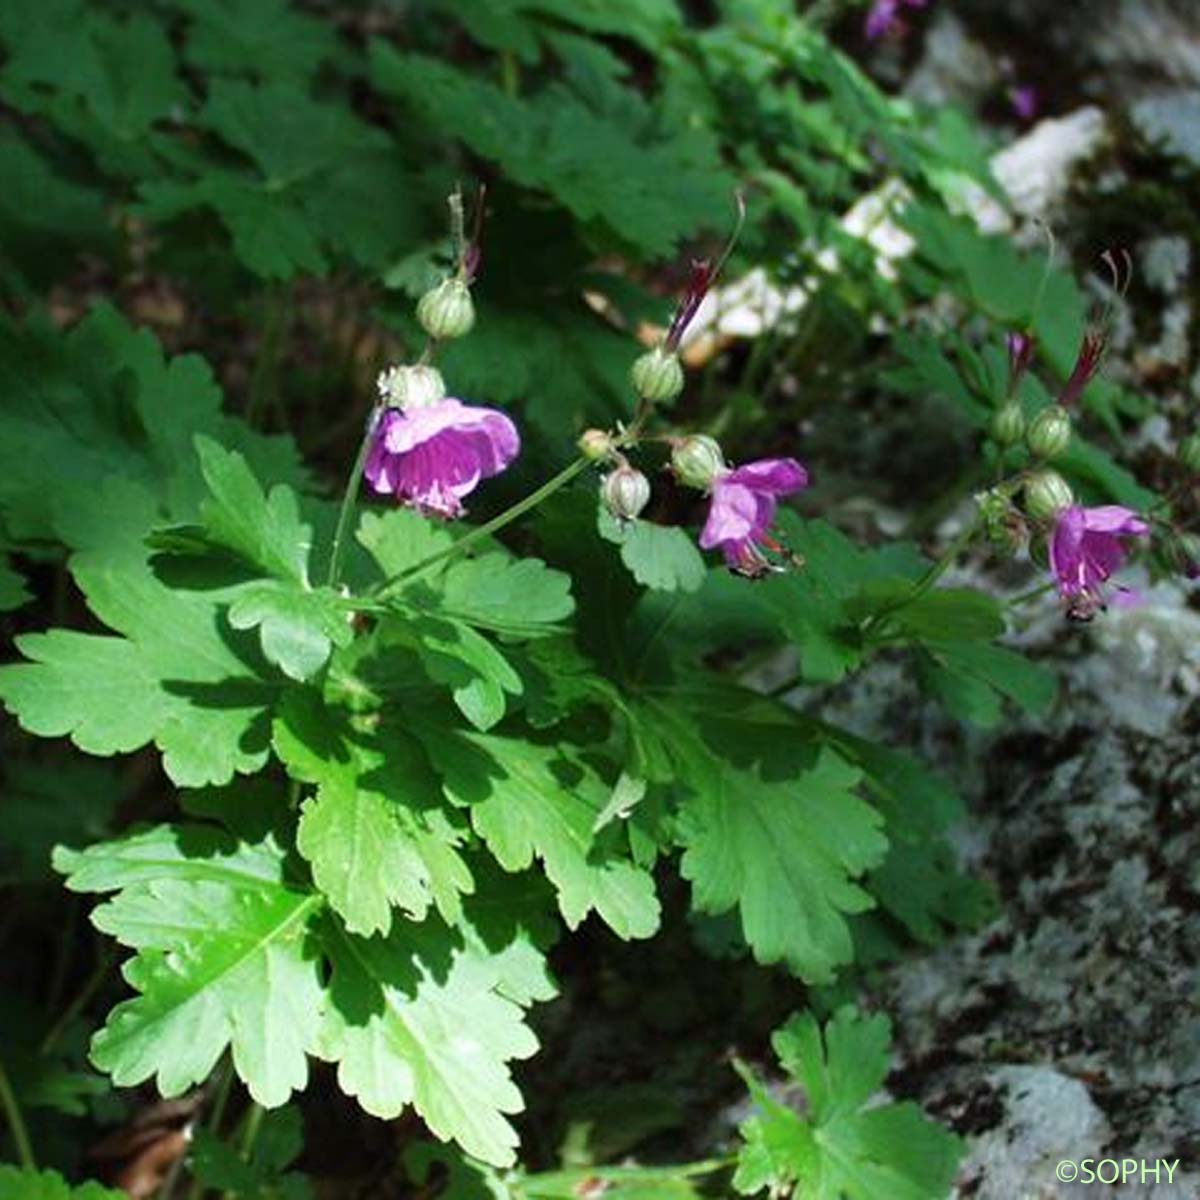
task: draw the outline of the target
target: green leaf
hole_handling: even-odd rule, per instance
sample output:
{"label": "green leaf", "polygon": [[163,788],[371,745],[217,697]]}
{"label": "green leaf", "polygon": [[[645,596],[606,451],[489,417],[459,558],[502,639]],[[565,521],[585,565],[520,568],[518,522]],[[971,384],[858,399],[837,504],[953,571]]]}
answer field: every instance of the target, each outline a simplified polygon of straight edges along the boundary
{"label": "green leaf", "polygon": [[305,1177],[295,1172],[284,1173],[285,1168],[298,1156],[303,1147],[303,1121],[298,1108],[291,1106],[266,1112],[257,1127],[257,1135],[247,1156],[203,1126],[195,1130],[189,1161],[194,1176],[211,1189],[236,1193],[240,1200],[309,1200],[313,1194],[311,1185]]}
{"label": "green leaf", "polygon": [[96,1182],[88,1182],[73,1186],[67,1183],[58,1172],[50,1170],[39,1171],[7,1165],[0,1165],[0,1193],[8,1200],[128,1200],[125,1192],[110,1189]]}
{"label": "green leaf", "polygon": [[1002,697],[1006,696],[1031,715],[1041,715],[1049,709],[1057,693],[1057,678],[1051,671],[1004,647],[969,642],[927,641],[925,647],[928,652],[918,658],[919,676],[923,685],[943,702],[952,713],[985,727],[995,726],[1001,715]]}
{"label": "green leaf", "polygon": [[471,723],[480,730],[488,730],[504,717],[506,709],[506,693],[519,696],[523,689],[523,682],[508,660],[490,641],[462,622],[421,615],[405,621],[405,630],[432,679],[451,688],[455,703]]}
{"label": "green leaf", "polygon": [[471,911],[453,931],[433,916],[420,925],[395,920],[387,937],[360,938],[346,931],[317,895],[291,880],[287,856],[270,836],[258,842],[234,841],[209,826],[152,829],[78,852],[60,850],[55,861],[73,891],[118,891],[92,915],[95,924],[138,952],[123,972],[141,995],[118,1005],[93,1043],[92,1058],[123,1085],[155,1077],[164,1095],[177,1095],[205,1078],[227,1045],[252,1096],[266,1107],[278,1106],[306,1082],[309,1053],[338,1064],[339,1084],[372,1114],[390,1120],[411,1102],[438,1137],[456,1139],[467,1152],[499,1166],[512,1164],[516,1135],[504,1116],[522,1107],[506,1063],[533,1053],[538,1043],[523,1021],[522,1007],[554,994],[529,928],[540,920],[517,887],[489,880],[488,895],[496,910]]}
{"label": "green leaf", "polygon": [[693,905],[700,911],[718,915],[736,905],[740,910],[744,936],[760,963],[784,962],[807,982],[829,982],[836,968],[852,959],[852,944],[845,916],[871,908],[871,898],[853,879],[883,860],[887,845],[880,815],[851,792],[860,775],[832,750],[822,749],[808,771],[787,782],[771,782],[716,761],[705,773],[709,780],[685,799],[680,815],[680,833],[685,849],[680,872],[693,883]]}
{"label": "green leaf", "polygon": [[219,613],[232,594],[220,589],[205,593],[169,588],[150,570],[144,537],[160,519],[151,497],[138,486],[112,479],[86,509],[71,505],[58,520],[68,542],[81,548],[71,557],[71,569],[94,614],[126,639],[55,630],[22,638],[19,645],[33,661],[0,667],[0,698],[26,728],[43,736],[69,735],[82,750],[103,755],[130,751],[153,740],[162,749],[166,773],[182,787],[226,783],[234,774],[256,772],[266,760],[267,727],[264,714],[276,691],[261,675],[253,655],[231,638]]}
{"label": "green leaf", "polygon": [[227,451],[210,437],[196,436],[195,443],[204,477],[212,496],[201,505],[201,512],[209,535],[217,545],[224,547],[273,576],[307,586],[307,568],[313,530],[301,521],[296,493],[285,485],[276,485],[267,496],[241,453]]}
{"label": "green leaf", "polygon": [[438,611],[443,615],[461,620],[470,625],[513,637],[540,637],[559,632],[561,623],[574,612],[570,575],[550,569],[537,558],[514,558],[507,554],[489,553],[473,559],[461,559],[450,566],[440,582]]}
{"label": "green leaf", "polygon": [[771,1042],[786,1072],[805,1089],[809,1106],[807,1119],[774,1100],[747,1068],[739,1067],[760,1113],[742,1126],[743,1146],[733,1184],[738,1193],[751,1194],[768,1187],[781,1193],[794,1188],[821,1200],[945,1200],[963,1147],[959,1139],[926,1119],[915,1104],[907,1102],[865,1107],[883,1083],[889,1064],[889,1024],[885,1016],[864,1017],[848,1005],[838,1011],[821,1032],[811,1013],[798,1014],[774,1034]]}
{"label": "green leaf", "polygon": [[354,638],[347,611],[338,593],[328,586],[310,590],[282,581],[272,581],[250,586],[240,592],[228,609],[228,618],[232,627],[239,630],[258,628],[264,656],[291,678],[302,682],[313,677],[326,663],[334,645],[342,647],[349,645]]}
{"label": "green leaf", "polygon": [[601,536],[619,546],[622,560],[638,582],[654,590],[693,592],[701,586],[708,572],[700,552],[685,530],[678,527],[663,526],[642,520],[620,523],[601,506],[598,512],[598,525]]}
{"label": "green leaf", "polygon": [[393,905],[414,919],[423,920],[432,902],[446,921],[455,924],[461,915],[461,894],[473,891],[472,876],[457,848],[464,834],[443,810],[440,788],[418,746],[395,723],[381,730],[377,717],[357,722],[323,704],[314,692],[303,690],[290,695],[275,723],[274,748],[294,779],[319,785],[316,794],[303,802],[296,846],[312,866],[314,879],[351,932],[366,936],[390,931]]}
{"label": "green leaf", "polygon": [[307,1083],[307,1055],[315,1046],[322,1002],[319,966],[307,944],[307,926],[321,899],[284,881],[282,854],[271,844],[225,843],[211,834],[162,827],[80,852],[59,849],[54,863],[73,891],[123,890],[93,912],[93,924],[139,952],[124,968],[124,977],[141,995],[118,1005],[92,1043],[92,1060],[124,1087],[154,1077],[164,1096],[176,1096],[207,1079],[226,1047],[254,1099],[268,1107],[281,1104]]}
{"label": "green leaf", "polygon": [[142,202],[136,212],[152,221],[167,222],[193,210],[210,208],[217,214],[231,236],[236,256],[253,272],[265,280],[287,280],[300,273],[325,274],[329,265],[316,229],[288,196],[266,190],[263,186],[214,169],[194,183],[158,182],[144,184],[140,190]]}
{"label": "green leaf", "polygon": [[568,927],[575,928],[593,909],[621,938],[649,937],[657,928],[660,912],[651,875],[595,840],[592,830],[608,799],[609,790],[598,776],[568,750],[509,738],[420,727],[416,732],[424,741],[451,801],[469,807],[473,825],[505,871],[524,871],[538,856],[557,892],[560,908]]}
{"label": "green leaf", "polygon": [[411,1102],[432,1132],[443,1140],[453,1138],[468,1153],[499,1166],[511,1164],[518,1138],[504,1115],[521,1110],[523,1101],[508,1072],[507,1060],[532,1056],[538,1041],[523,1022],[521,1007],[503,994],[503,959],[469,944],[463,945],[448,931],[429,923],[420,927],[397,924],[388,938],[356,939],[346,935],[328,934],[327,948],[334,966],[330,987],[335,1003],[328,1007],[324,1030],[325,1056],[338,1059],[338,1084],[371,1114],[382,1119],[396,1118]]}
{"label": "green leaf", "polygon": [[192,18],[184,48],[187,61],[207,74],[248,74],[280,81],[304,81],[313,75],[321,62],[334,56],[338,48],[336,34],[326,23],[296,10],[285,0],[174,0]]}
{"label": "green leaf", "polygon": [[25,579],[5,558],[0,558],[0,611],[11,611],[21,607],[32,597],[26,585]]}
{"label": "green leaf", "polygon": [[[501,165],[507,177],[526,187],[543,190],[581,222],[604,224],[620,239],[651,257],[670,254],[681,237],[724,219],[733,182],[720,163],[716,139],[703,127],[662,129],[651,106],[630,90],[617,87],[582,101],[562,85],[552,85],[531,96],[518,99],[492,83],[470,77],[446,64],[418,54],[401,54],[379,40],[371,45],[372,80],[380,90],[400,97],[406,106],[447,137],[465,141],[474,152]],[[654,189],[630,187],[633,179],[655,179]]]}
{"label": "green leaf", "polygon": [[119,775],[107,764],[80,756],[57,753],[51,766],[11,759],[5,764],[4,819],[0,824],[0,883],[42,883],[51,881],[51,851],[56,844],[80,845],[104,836],[122,793]]}
{"label": "green leaf", "polygon": [[357,533],[357,539],[378,565],[385,579],[390,579],[416,567],[427,559],[444,552],[453,544],[453,537],[447,528],[408,508],[396,508],[381,514],[369,511],[363,513]]}

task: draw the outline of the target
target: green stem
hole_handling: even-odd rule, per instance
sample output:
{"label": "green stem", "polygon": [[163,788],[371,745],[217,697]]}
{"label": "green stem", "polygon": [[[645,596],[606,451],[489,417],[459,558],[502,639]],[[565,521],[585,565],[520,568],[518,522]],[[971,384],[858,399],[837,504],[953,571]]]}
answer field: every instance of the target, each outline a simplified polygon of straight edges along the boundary
{"label": "green stem", "polygon": [[331,549],[326,583],[335,589],[340,580],[340,574],[346,536],[356,508],[358,493],[361,487],[367,459],[376,430],[382,406],[378,404],[372,408],[343,497]]}
{"label": "green stem", "polygon": [[588,459],[580,457],[526,497],[483,524],[476,527],[444,549],[426,558],[407,570],[389,578],[371,590],[369,596],[379,599],[389,594],[401,586],[414,582],[446,559],[459,555],[472,545],[502,528],[537,506],[572,480],[591,464]]}
{"label": "green stem", "polygon": [[244,1123],[240,1145],[240,1154],[244,1162],[248,1161],[258,1136],[265,1113],[263,1106],[254,1101],[248,1112]]}
{"label": "green stem", "polygon": [[84,984],[82,988],[73,998],[43,1038],[40,1052],[45,1053],[51,1050],[69,1024],[83,1009],[104,981],[112,965],[114,956],[110,949],[106,948],[102,951],[93,971]]}
{"label": "green stem", "polygon": [[871,615],[861,629],[864,641],[889,617],[918,600],[929,591],[956,560],[960,553],[968,546],[979,532],[978,522],[970,522],[907,594]]}
{"label": "green stem", "polygon": [[1006,602],[1009,607],[1014,607],[1020,605],[1037,598],[1056,588],[1057,584],[1053,581],[1042,584],[1028,591],[1010,599]]}
{"label": "green stem", "polygon": [[0,1104],[6,1117],[21,1166],[29,1170],[36,1170],[36,1161],[34,1157],[28,1133],[19,1104],[2,1063],[0,1063]]}

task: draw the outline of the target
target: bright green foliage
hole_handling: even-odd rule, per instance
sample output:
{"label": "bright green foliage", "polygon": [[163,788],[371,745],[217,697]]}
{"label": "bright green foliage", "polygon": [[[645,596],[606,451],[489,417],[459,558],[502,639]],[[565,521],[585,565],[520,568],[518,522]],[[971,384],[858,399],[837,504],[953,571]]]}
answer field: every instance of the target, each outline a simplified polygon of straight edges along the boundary
{"label": "bright green foliage", "polygon": [[121,841],[102,843],[84,852],[60,851],[54,861],[74,891],[121,891],[93,912],[96,926],[140,953],[124,966],[125,978],[141,995],[118,1006],[93,1043],[93,1061],[119,1084],[135,1084],[153,1076],[164,1095],[177,1095],[206,1078],[228,1045],[237,1068],[254,1098],[268,1107],[281,1104],[308,1080],[306,1056],[315,1046],[322,997],[318,966],[307,944],[307,926],[320,905],[320,896],[286,885],[281,855],[271,844],[227,846],[209,831],[160,827]]}
{"label": "bright green foliage", "polygon": [[681,815],[681,835],[686,848],[680,871],[693,883],[695,907],[716,914],[738,905],[745,938],[761,963],[785,961],[800,977],[817,982],[829,981],[835,968],[851,959],[851,940],[845,916],[871,907],[871,898],[853,879],[882,860],[887,844],[881,832],[882,817],[851,792],[859,775],[832,751],[823,751],[807,772],[787,782],[767,782],[751,773],[724,769],[711,771],[711,782],[685,803]]}
{"label": "bright green foliage", "polygon": [[452,930],[433,917],[420,925],[394,922],[388,938],[357,938],[326,912],[322,895],[288,878],[285,855],[271,837],[255,843],[230,839],[209,826],[160,827],[78,852],[59,850],[55,861],[73,891],[118,893],[93,913],[96,926],[137,951],[123,972],[140,995],[119,1005],[93,1043],[93,1060],[119,1083],[132,1084],[154,1076],[165,1095],[177,1095],[207,1076],[226,1047],[252,1096],[267,1107],[278,1106],[306,1082],[310,1053],[338,1063],[341,1086],[375,1115],[394,1117],[412,1102],[437,1136],[456,1139],[468,1152],[500,1165],[511,1161],[516,1138],[503,1115],[521,1108],[505,1062],[534,1052],[535,1039],[521,1021],[522,1005],[553,994],[533,944],[521,930],[500,942],[484,923]]}
{"label": "bright green foliage", "polygon": [[959,1140],[928,1120],[911,1101],[864,1108],[883,1083],[888,1069],[889,1022],[885,1016],[864,1017],[849,1006],[840,1009],[821,1031],[811,1013],[798,1014],[772,1036],[772,1044],[786,1073],[805,1091],[806,1115],[774,1099],[748,1068],[740,1067],[759,1112],[741,1127],[744,1140],[733,1185],[740,1194],[757,1194],[770,1187],[773,1195],[811,1196],[816,1200],[875,1200],[886,1195],[901,1200],[942,1200],[948,1194],[960,1150]]}
{"label": "bright green foliage", "polygon": [[690,592],[700,588],[707,570],[704,561],[692,539],[680,527],[659,525],[647,520],[621,522],[601,508],[598,519],[600,536],[620,546],[621,560],[639,583],[654,590]]}
{"label": "bright green foliage", "polygon": [[456,922],[461,914],[460,893],[473,891],[472,875],[457,849],[464,836],[455,815],[443,809],[439,784],[417,746],[397,722],[381,728],[377,718],[355,719],[323,705],[314,692],[293,692],[276,721],[273,745],[294,779],[318,785],[316,793],[302,804],[296,846],[312,866],[315,882],[353,934],[388,933],[395,905],[416,921],[425,917],[432,902],[446,922]]}
{"label": "bright green foliage", "polygon": [[420,733],[443,780],[447,795],[456,803],[470,808],[472,823],[502,866],[509,871],[525,870],[537,856],[557,891],[560,909],[569,927],[575,928],[592,909],[622,937],[648,937],[658,927],[659,907],[650,875],[593,836],[593,829],[608,798],[608,789],[590,767],[566,747],[550,747],[511,738],[420,729]]}
{"label": "bright green foliage", "polygon": [[266,759],[265,711],[274,692],[253,661],[221,628],[220,604],[232,598],[229,590],[187,591],[165,585],[152,571],[146,546],[128,530],[149,531],[157,517],[151,496],[138,486],[113,481],[101,491],[102,512],[74,510],[60,522],[66,539],[77,548],[71,567],[93,613],[125,639],[59,630],[23,636],[17,644],[31,661],[0,669],[0,697],[26,728],[48,737],[69,734],[80,748],[99,755],[126,752],[153,740],[163,752],[165,769],[176,782],[188,786],[227,782],[235,772],[256,771]]}
{"label": "bright green foliage", "polygon": [[65,1181],[58,1172],[50,1170],[38,1171],[19,1168],[14,1166],[0,1165],[0,1193],[8,1200],[127,1200],[124,1192],[113,1190],[93,1181],[73,1186]]}

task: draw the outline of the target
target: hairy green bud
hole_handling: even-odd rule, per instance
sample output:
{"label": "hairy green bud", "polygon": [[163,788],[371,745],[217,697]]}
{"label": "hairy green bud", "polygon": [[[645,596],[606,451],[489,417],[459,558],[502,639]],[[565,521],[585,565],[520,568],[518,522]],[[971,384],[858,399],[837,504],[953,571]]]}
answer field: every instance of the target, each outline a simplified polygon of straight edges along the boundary
{"label": "hairy green bud", "polygon": [[1053,520],[1063,510],[1074,504],[1074,496],[1068,484],[1056,471],[1045,469],[1033,473],[1026,481],[1024,487],[1025,508],[1027,513],[1036,520]]}
{"label": "hairy green bud", "polygon": [[473,328],[475,317],[473,302],[467,285],[461,278],[453,277],[447,279],[423,295],[417,305],[417,318],[428,335],[437,340],[455,339],[466,334]]}
{"label": "hairy green bud", "polygon": [[662,347],[657,347],[637,358],[631,369],[631,379],[637,396],[650,403],[664,403],[673,400],[682,391],[684,379],[682,366],[677,355],[667,351]]}
{"label": "hairy green bud", "polygon": [[1052,404],[1040,411],[1030,423],[1026,435],[1026,444],[1033,455],[1039,458],[1052,459],[1061,455],[1068,447],[1071,437],[1071,421],[1069,413],[1060,405]]}
{"label": "hairy green bud", "polygon": [[1021,439],[1025,431],[1025,417],[1020,403],[1015,400],[1007,400],[993,414],[990,427],[991,436],[1002,446],[1013,445]]}
{"label": "hairy green bud", "polygon": [[674,444],[671,456],[671,467],[677,479],[686,486],[707,491],[714,479],[728,470],[720,445],[713,438],[702,434],[694,434],[681,439]]}

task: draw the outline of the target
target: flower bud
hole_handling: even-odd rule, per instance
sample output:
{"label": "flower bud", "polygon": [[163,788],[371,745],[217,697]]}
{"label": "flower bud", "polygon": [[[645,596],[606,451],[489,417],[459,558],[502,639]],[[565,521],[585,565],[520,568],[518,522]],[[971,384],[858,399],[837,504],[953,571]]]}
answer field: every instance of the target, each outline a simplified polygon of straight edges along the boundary
{"label": "flower bud", "polygon": [[391,406],[406,410],[429,407],[438,403],[446,397],[446,388],[440,372],[429,364],[392,366],[378,375],[377,384],[382,401]]}
{"label": "flower bud", "polygon": [[437,340],[454,339],[467,334],[473,326],[475,318],[473,303],[466,283],[456,276],[447,279],[423,295],[417,305],[417,318],[428,335]]}
{"label": "flower bud", "polygon": [[1200,432],[1195,432],[1182,440],[1178,446],[1177,457],[1180,463],[1191,472],[1200,473]]}
{"label": "flower bud", "polygon": [[1033,455],[1039,458],[1052,459],[1061,455],[1069,444],[1071,436],[1071,420],[1067,411],[1059,405],[1051,404],[1039,412],[1030,423],[1026,435],[1026,444]]}
{"label": "flower bud", "polygon": [[728,470],[719,444],[711,437],[701,434],[694,434],[681,439],[674,444],[671,456],[671,467],[677,479],[686,486],[707,491],[714,479]]}
{"label": "flower bud", "polygon": [[651,494],[650,484],[644,473],[624,463],[604,477],[601,486],[601,497],[608,511],[621,522],[635,520],[649,502]]}
{"label": "flower bud", "polygon": [[577,441],[577,446],[584,457],[593,462],[603,461],[611,453],[613,440],[609,433],[596,428],[592,428],[585,431]]}
{"label": "flower bud", "polygon": [[992,437],[1002,446],[1010,446],[1019,441],[1025,432],[1025,417],[1020,403],[1014,400],[1007,400],[993,414],[990,427]]}
{"label": "flower bud", "polygon": [[677,397],[683,388],[683,370],[677,355],[666,350],[662,347],[657,347],[637,358],[631,369],[631,379],[637,396],[650,403],[665,403]]}
{"label": "flower bud", "polygon": [[975,499],[979,509],[980,518],[987,537],[992,544],[1009,553],[1018,553],[1028,545],[1028,530],[1024,517],[1013,505],[1009,494],[1005,489],[997,487],[976,494]]}
{"label": "flower bud", "polygon": [[1025,509],[1030,516],[1038,520],[1053,520],[1063,510],[1074,504],[1074,496],[1068,484],[1056,471],[1045,469],[1032,473],[1026,481],[1024,487]]}

